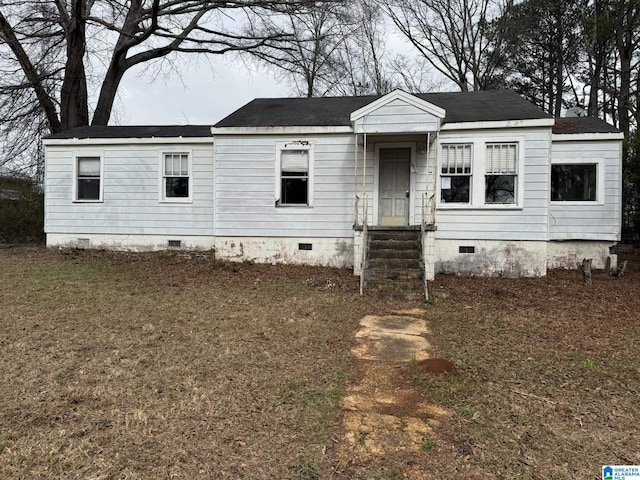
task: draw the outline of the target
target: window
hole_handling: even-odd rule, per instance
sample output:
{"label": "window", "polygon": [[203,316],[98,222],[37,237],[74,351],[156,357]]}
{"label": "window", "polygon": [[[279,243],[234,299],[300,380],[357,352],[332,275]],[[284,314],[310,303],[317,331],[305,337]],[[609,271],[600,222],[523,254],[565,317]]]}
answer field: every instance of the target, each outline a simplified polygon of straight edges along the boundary
{"label": "window", "polygon": [[441,203],[470,203],[472,156],[472,144],[446,144],[442,146],[441,187]]}
{"label": "window", "polygon": [[177,201],[190,199],[190,176],[189,153],[164,153],[163,158],[162,197],[164,200]]}
{"label": "window", "polygon": [[295,143],[283,145],[279,150],[279,181],[278,190],[279,198],[277,202],[278,206],[311,206],[311,177],[310,179],[311,152],[310,145],[306,142],[295,142]]}
{"label": "window", "polygon": [[517,144],[513,143],[507,143],[503,144],[486,144],[485,166],[486,170],[485,177],[485,203],[492,204],[511,204],[515,203],[516,197],[517,173],[518,154],[517,149]]}
{"label": "window", "polygon": [[76,200],[81,201],[101,201],[101,161],[100,157],[77,157],[77,161],[76,170],[77,174],[76,195]]}
{"label": "window", "polygon": [[555,164],[551,166],[551,201],[596,201],[597,197],[596,185],[597,185],[597,164]]}

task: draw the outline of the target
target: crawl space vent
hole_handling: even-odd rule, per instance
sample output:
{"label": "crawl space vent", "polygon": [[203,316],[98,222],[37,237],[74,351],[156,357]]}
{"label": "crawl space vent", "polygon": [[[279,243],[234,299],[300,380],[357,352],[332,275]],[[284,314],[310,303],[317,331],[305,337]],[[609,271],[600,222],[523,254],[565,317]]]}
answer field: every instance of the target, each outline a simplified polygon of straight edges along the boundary
{"label": "crawl space vent", "polygon": [[459,249],[459,253],[475,253],[475,247],[473,246],[460,246]]}
{"label": "crawl space vent", "polygon": [[298,249],[301,250],[311,251],[312,249],[312,244],[310,243],[299,243],[298,245]]}
{"label": "crawl space vent", "polygon": [[181,247],[181,240],[168,240],[168,247],[179,248]]}

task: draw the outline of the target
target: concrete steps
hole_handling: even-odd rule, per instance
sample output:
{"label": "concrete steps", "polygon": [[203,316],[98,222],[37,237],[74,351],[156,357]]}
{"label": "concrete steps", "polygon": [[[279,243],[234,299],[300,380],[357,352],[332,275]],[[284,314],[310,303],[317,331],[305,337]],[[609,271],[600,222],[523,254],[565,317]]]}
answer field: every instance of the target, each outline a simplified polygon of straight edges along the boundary
{"label": "concrete steps", "polygon": [[364,273],[364,286],[366,291],[379,297],[400,300],[424,300],[424,273],[422,255],[422,242],[420,230],[415,228],[379,229],[368,229],[367,252],[367,260]]}

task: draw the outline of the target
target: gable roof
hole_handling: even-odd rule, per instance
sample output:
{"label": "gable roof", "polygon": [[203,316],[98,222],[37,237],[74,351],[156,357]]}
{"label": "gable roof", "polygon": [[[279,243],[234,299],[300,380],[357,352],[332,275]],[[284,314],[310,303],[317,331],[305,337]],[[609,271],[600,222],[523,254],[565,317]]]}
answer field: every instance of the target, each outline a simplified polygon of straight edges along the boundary
{"label": "gable roof", "polygon": [[[351,126],[350,116],[354,112],[380,99],[381,95],[374,96],[257,99],[250,102],[216,124],[215,127],[275,127],[298,126]],[[445,123],[539,119],[553,118],[514,92],[505,90],[498,91],[485,91],[417,94],[414,96],[446,111]]]}
{"label": "gable roof", "polygon": [[207,137],[211,136],[210,126],[206,125],[181,125],[179,126],[88,126],[80,127],[56,134],[48,136],[47,139],[71,139],[75,138],[79,139],[94,138],[114,139],[127,138],[148,138]]}
{"label": "gable roof", "polygon": [[620,133],[621,131],[615,127],[598,118],[588,116],[583,117],[572,117],[556,118],[552,131],[553,134],[570,134],[593,133]]}
{"label": "gable roof", "polygon": [[351,113],[350,120],[354,122],[380,109],[399,100],[402,104],[413,106],[418,110],[428,114],[442,119],[445,115],[445,111],[441,108],[414,95],[409,94],[401,90],[396,90],[380,97],[376,100]]}

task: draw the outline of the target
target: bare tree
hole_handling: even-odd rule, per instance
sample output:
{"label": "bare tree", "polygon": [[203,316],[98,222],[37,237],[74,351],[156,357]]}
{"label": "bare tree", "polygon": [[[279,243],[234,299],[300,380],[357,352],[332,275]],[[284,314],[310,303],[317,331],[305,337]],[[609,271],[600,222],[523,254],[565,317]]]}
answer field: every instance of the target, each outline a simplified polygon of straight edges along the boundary
{"label": "bare tree", "polygon": [[456,85],[462,91],[485,89],[494,84],[498,65],[496,62],[499,58],[499,28],[490,28],[489,23],[495,17],[499,19],[503,3],[496,0],[378,0],[399,30],[433,68]]}
{"label": "bare tree", "polygon": [[185,53],[220,54],[231,52],[265,50],[290,38],[291,34],[283,30],[249,29],[246,24],[256,16],[266,18],[290,13],[320,2],[307,0],[182,0],[4,0],[0,4],[0,123],[3,129],[24,130],[30,125],[44,126],[46,132],[54,133],[85,125],[106,125],[110,118],[117,91],[124,75],[134,67],[168,58],[172,55]]}
{"label": "bare tree", "polygon": [[352,21],[347,25],[343,35],[345,40],[338,50],[337,68],[333,71],[335,76],[333,93],[341,95],[351,95],[386,94],[398,86],[398,78],[389,61],[387,54],[387,36],[384,13],[377,3],[365,0],[358,0],[351,3],[351,15]]}
{"label": "bare tree", "polygon": [[263,17],[255,16],[250,23],[253,29],[252,36],[256,30],[270,31],[287,30],[293,33],[286,43],[272,44],[267,48],[251,52],[277,75],[285,78],[293,83],[296,95],[311,97],[327,95],[334,87],[337,80],[335,73],[339,68],[340,53],[344,48],[353,25],[353,21],[350,9],[351,5],[346,2],[332,2],[318,3],[306,10],[293,10],[280,17]]}

